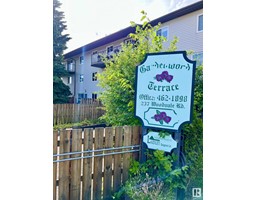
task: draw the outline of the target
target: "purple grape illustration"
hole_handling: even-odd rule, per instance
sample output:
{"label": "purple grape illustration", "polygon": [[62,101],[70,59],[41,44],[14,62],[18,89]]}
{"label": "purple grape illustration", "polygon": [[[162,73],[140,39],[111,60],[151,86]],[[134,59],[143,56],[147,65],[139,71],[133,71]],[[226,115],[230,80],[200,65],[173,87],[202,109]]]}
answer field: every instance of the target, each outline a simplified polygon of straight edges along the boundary
{"label": "purple grape illustration", "polygon": [[172,118],[169,116],[167,116],[166,112],[161,112],[158,110],[156,110],[156,114],[151,118],[153,119],[161,124],[163,124],[163,122],[167,123],[168,124],[171,120]]}
{"label": "purple grape illustration", "polygon": [[163,79],[162,75],[158,74],[156,76],[156,80],[158,81],[162,81]]}
{"label": "purple grape illustration", "polygon": [[165,78],[169,75],[168,72],[169,71],[163,71],[162,74],[163,77]]}
{"label": "purple grape illustration", "polygon": [[172,81],[173,77],[172,75],[167,75],[167,77],[165,77],[165,80],[170,83]]}
{"label": "purple grape illustration", "polygon": [[155,78],[158,82],[163,82],[161,81],[165,80],[170,83],[172,81],[173,77],[173,76],[168,74],[168,71],[164,71],[160,74],[157,74]]}
{"label": "purple grape illustration", "polygon": [[155,114],[154,117],[155,121],[159,121],[162,120],[161,116],[159,114]]}
{"label": "purple grape illustration", "polygon": [[161,116],[161,119],[163,119],[167,116],[165,112],[161,112],[159,115]]}
{"label": "purple grape illustration", "polygon": [[166,116],[162,119],[167,123],[169,123],[171,121],[171,117],[167,116]]}

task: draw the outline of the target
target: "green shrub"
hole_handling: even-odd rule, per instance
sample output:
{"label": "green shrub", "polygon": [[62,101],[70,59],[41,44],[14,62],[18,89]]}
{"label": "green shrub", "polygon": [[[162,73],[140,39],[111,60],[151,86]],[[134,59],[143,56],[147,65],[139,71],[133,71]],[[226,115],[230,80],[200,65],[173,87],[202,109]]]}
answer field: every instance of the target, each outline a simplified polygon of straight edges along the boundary
{"label": "green shrub", "polygon": [[131,163],[131,166],[129,170],[129,179],[125,183],[123,187],[114,195],[114,199],[121,199],[126,195],[133,200],[170,200],[175,199],[175,189],[180,188],[185,188],[188,168],[187,166],[180,168],[174,168],[173,164],[174,160],[172,156],[166,154],[162,151],[157,150],[153,151],[149,151],[147,154],[148,158],[146,162],[142,163],[133,160]]}
{"label": "green shrub", "polygon": [[[143,16],[141,18],[143,25],[141,26],[136,25],[134,22],[131,22],[132,26],[136,27],[136,31],[134,34],[130,34],[130,37],[136,42],[132,43],[122,43],[122,50],[118,54],[114,54],[112,60],[105,57],[102,58],[106,66],[105,70],[101,73],[97,75],[99,82],[99,86],[104,89],[100,93],[99,98],[102,102],[105,108],[105,113],[103,117],[107,123],[117,126],[128,125],[140,125],[140,121],[134,116],[134,105],[135,83],[135,76],[136,66],[140,64],[145,57],[146,53],[154,53],[163,51],[163,42],[167,40],[165,37],[156,35],[157,31],[160,27],[160,24],[153,27],[150,25],[149,20],[146,16],[146,13],[142,11]],[[176,50],[176,44],[178,39],[175,37],[167,51],[172,51]]]}

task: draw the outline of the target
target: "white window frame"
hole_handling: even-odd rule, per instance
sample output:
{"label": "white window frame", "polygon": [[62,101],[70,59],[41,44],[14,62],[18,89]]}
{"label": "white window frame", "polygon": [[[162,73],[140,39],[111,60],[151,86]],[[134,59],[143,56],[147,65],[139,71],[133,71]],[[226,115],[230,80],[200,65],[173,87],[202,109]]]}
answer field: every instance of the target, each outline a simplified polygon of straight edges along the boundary
{"label": "white window frame", "polygon": [[203,32],[203,26],[201,31],[200,29],[199,31],[199,17],[204,15],[203,14],[202,12],[201,14],[197,15],[197,24],[196,29],[197,33]]}
{"label": "white window frame", "polygon": [[162,26],[164,27],[160,27],[158,31],[162,30],[161,31],[161,36],[163,31],[165,28],[167,31],[166,41],[170,40],[169,39],[169,26]]}

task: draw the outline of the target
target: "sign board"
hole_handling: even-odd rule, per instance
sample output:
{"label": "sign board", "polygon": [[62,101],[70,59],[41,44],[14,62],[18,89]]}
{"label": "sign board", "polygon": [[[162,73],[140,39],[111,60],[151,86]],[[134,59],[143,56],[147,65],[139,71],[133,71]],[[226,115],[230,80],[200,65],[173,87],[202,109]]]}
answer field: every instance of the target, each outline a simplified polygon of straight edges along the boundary
{"label": "sign board", "polygon": [[172,149],[177,148],[177,142],[174,140],[173,139],[171,135],[167,136],[166,136],[163,138],[160,137],[158,132],[149,132],[148,134],[143,136],[143,141],[147,146],[150,149],[154,149],[162,150],[166,152],[171,152]]}
{"label": "sign board", "polygon": [[180,129],[182,124],[191,122],[192,116],[193,99],[194,81],[196,62],[188,59],[185,51],[179,51],[175,52],[168,52],[147,54],[144,60],[136,69],[136,84],[135,107],[135,116],[139,117],[142,120],[144,127],[152,127],[162,129],[167,129],[177,131]]}

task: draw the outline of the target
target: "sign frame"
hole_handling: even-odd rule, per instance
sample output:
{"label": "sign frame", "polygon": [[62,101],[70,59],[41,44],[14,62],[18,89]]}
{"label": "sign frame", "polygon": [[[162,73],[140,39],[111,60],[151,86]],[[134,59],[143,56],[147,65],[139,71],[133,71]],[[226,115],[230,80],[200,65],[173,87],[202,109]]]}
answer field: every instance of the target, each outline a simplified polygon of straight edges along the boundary
{"label": "sign frame", "polygon": [[[136,66],[135,81],[135,94],[134,98],[135,100],[134,116],[138,118],[141,122],[143,126],[143,128],[149,129],[151,128],[163,130],[167,131],[180,132],[184,124],[190,123],[192,122],[193,114],[194,95],[195,81],[196,62],[197,61],[193,61],[188,58],[187,55],[186,51],[175,51],[173,52],[165,52],[151,53],[147,53],[144,58],[143,61]],[[190,110],[190,115],[189,120],[182,122],[179,126],[177,130],[175,129],[160,127],[149,126],[145,125],[143,121],[140,117],[136,115],[137,100],[138,84],[138,80],[139,66],[141,66],[150,56],[165,55],[172,55],[175,54],[180,54],[183,56],[184,60],[191,64],[192,64],[192,80],[191,87]]]}

